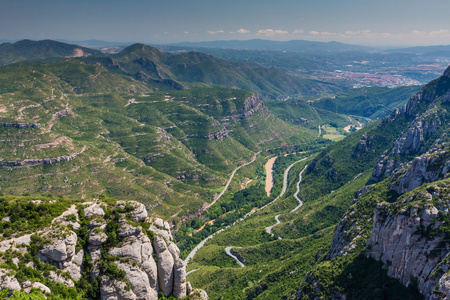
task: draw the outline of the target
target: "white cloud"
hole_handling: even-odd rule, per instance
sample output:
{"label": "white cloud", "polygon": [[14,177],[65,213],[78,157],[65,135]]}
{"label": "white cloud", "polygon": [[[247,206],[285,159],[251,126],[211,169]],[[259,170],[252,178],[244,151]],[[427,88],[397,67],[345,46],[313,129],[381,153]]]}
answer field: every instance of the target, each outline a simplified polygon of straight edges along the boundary
{"label": "white cloud", "polygon": [[304,29],[296,29],[291,33],[294,34],[304,34],[305,30],[304,32]]}
{"label": "white cloud", "polygon": [[241,27],[238,31],[237,29],[237,33],[242,34],[246,34],[250,33],[250,31],[242,28]]}
{"label": "white cloud", "polygon": [[278,35],[285,35],[289,33],[288,31],[283,30],[265,29],[263,30],[258,30],[256,34],[256,35],[260,36],[261,35],[268,37]]}
{"label": "white cloud", "polygon": [[207,31],[208,34],[212,35],[221,34],[219,33],[224,33],[224,30],[219,30],[215,31]]}
{"label": "white cloud", "polygon": [[323,31],[323,32],[314,31],[310,31],[310,33],[308,34],[315,36],[336,36],[339,34],[335,33]]}
{"label": "white cloud", "polygon": [[186,35],[190,33],[187,31],[185,31],[184,34],[186,34]]}

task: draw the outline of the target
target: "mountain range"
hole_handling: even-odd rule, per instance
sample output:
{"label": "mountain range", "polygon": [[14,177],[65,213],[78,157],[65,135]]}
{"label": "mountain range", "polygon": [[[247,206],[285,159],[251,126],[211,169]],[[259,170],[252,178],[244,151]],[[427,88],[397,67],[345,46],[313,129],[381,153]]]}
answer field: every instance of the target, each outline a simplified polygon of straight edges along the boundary
{"label": "mountain range", "polygon": [[[21,290],[41,299],[46,292],[58,299],[96,298],[100,295],[133,299],[148,292],[153,297],[182,297],[189,289],[187,282],[204,290],[195,292],[205,299],[205,290],[210,299],[423,299],[443,299],[450,296],[447,274],[449,267],[449,149],[450,67],[440,77],[421,88],[413,87],[391,90],[375,88],[345,91],[340,87],[329,83],[301,80],[274,68],[222,59],[196,52],[169,54],[143,44],[134,44],[113,55],[95,52],[73,45],[47,41],[23,43],[0,45],[10,62],[0,66],[0,184],[0,200],[0,295],[12,295],[6,289]],[[267,171],[263,167],[271,157],[275,157],[273,186],[268,193],[264,190]],[[188,263],[182,261],[192,249],[204,239],[209,240]],[[334,143],[325,138],[325,130],[345,133],[342,140]],[[350,125],[361,127],[363,118],[368,125],[352,133],[343,132]],[[310,96],[309,102],[295,96]]]}

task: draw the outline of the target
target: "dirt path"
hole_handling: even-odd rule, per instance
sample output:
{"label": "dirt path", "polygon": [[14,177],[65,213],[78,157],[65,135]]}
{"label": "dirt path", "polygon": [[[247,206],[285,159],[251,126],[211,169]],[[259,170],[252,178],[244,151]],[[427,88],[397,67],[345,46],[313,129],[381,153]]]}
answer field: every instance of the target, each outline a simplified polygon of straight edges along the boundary
{"label": "dirt path", "polygon": [[273,167],[274,163],[277,158],[278,157],[272,157],[274,158],[270,158],[265,165],[266,178],[265,183],[265,190],[267,194],[267,196],[270,196],[271,193],[270,192],[273,186]]}

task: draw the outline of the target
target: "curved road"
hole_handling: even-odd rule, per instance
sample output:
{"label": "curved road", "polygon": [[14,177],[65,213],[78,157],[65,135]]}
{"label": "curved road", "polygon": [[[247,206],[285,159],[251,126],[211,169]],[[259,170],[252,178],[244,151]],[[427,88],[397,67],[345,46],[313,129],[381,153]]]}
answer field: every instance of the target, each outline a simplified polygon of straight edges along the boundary
{"label": "curved road", "polygon": [[215,199],[209,204],[205,206],[205,210],[207,209],[217,202],[227,190],[235,174],[239,169],[252,163],[255,161],[257,156],[260,152],[256,152],[258,153],[255,153],[250,162],[248,162],[240,166],[233,170],[232,175],[231,173],[230,177],[221,193],[220,193],[216,199]]}
{"label": "curved road", "polygon": [[[223,190],[222,191],[214,201],[209,204],[205,207],[205,210],[211,206],[219,200],[226,191],[229,186],[229,185],[235,174],[239,169],[254,162],[255,161],[257,156],[260,152],[256,152],[258,153],[255,153],[251,161],[244,164],[238,167],[234,170],[233,171]],[[231,225],[230,225],[225,228],[221,229],[207,237],[198,244],[189,254],[184,261],[184,262],[186,266],[195,255],[198,250],[210,239],[216,234],[217,234],[223,231]],[[236,222],[232,224],[234,225]]]}
{"label": "curved road", "polygon": [[[198,244],[189,254],[186,258],[184,262],[185,266],[187,266],[192,258],[193,258],[200,248],[203,247],[206,242],[211,239],[216,235],[228,229],[252,215],[256,212],[265,208],[269,205],[273,203],[283,196],[287,189],[287,180],[288,174],[290,170],[293,166],[299,162],[306,160],[309,157],[306,157],[297,161],[296,161],[289,166],[285,171],[283,181],[283,186],[282,191],[279,196],[278,196],[272,201],[268,203],[262,207],[258,209],[254,209],[248,213],[243,217],[241,219],[237,220],[232,224],[225,227],[221,229],[207,237]],[[256,157],[255,153],[254,159],[250,162],[246,164],[253,162]],[[233,176],[234,174],[236,172],[233,172]],[[217,201],[218,197],[217,199],[214,201]],[[266,230],[267,232],[267,227]]]}
{"label": "curved road", "polygon": [[232,248],[242,248],[240,247],[226,247],[225,250],[226,254],[231,257],[235,259],[239,264],[241,267],[245,267],[245,266],[236,256],[231,253]]}
{"label": "curved road", "polygon": [[[298,197],[298,194],[300,190],[300,184],[302,180],[302,175],[303,173],[306,169],[308,165],[305,165],[305,166],[301,172],[299,174],[299,180],[297,184],[297,189],[295,194],[294,195],[294,196],[297,200],[299,203],[299,205],[289,212],[294,212],[302,206],[303,204],[302,200]],[[266,231],[267,233],[272,234],[271,232],[274,226],[280,224],[279,216],[281,216],[281,214],[275,216],[276,224],[266,227]]]}
{"label": "curved road", "polygon": [[305,166],[301,172],[299,174],[299,180],[297,184],[297,189],[295,194],[294,195],[295,199],[296,198],[299,203],[300,204],[291,211],[292,212],[294,212],[302,206],[303,204],[302,200],[298,197],[298,196],[300,189],[300,184],[302,180],[302,175],[304,171],[305,171],[308,166],[309,165],[305,165]]}
{"label": "curved road", "polygon": [[266,227],[266,232],[270,234],[271,234],[271,231],[273,227],[281,223],[279,219],[279,216],[281,216],[281,214],[279,214],[275,216],[275,221],[276,219],[277,223],[268,227]]}

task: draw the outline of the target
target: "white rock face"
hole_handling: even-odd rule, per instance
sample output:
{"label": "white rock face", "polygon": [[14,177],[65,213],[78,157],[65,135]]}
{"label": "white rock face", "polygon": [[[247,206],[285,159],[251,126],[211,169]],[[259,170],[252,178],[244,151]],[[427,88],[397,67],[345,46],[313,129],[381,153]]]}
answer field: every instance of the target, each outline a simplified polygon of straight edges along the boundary
{"label": "white rock face", "polygon": [[[440,297],[432,292],[436,289],[445,294],[450,294],[450,281],[448,281],[446,273],[449,269],[450,265],[441,263],[449,252],[439,244],[443,236],[443,232],[428,236],[425,232],[438,229],[441,223],[436,220],[440,212],[431,202],[424,205],[414,204],[401,210],[397,213],[392,212],[392,205],[386,204],[378,205],[374,217],[374,227],[367,246],[369,256],[384,263],[388,271],[388,276],[398,279],[403,285],[408,286],[413,278],[418,281],[418,290],[428,299],[440,299]],[[427,195],[419,194],[420,199],[426,199]]]}
{"label": "white rock face", "polygon": [[99,203],[94,203],[89,206],[85,208],[84,209],[85,216],[88,218],[90,218],[96,215],[98,216],[102,216],[106,214],[105,213],[103,209]]}
{"label": "white rock face", "polygon": [[89,244],[96,246],[101,246],[107,239],[107,235],[103,232],[103,228],[106,226],[104,225],[101,227],[92,229],[89,231],[88,240]]}
{"label": "white rock face", "polygon": [[[77,234],[65,226],[72,225],[74,218],[70,217],[71,222],[67,223],[67,216],[73,214],[78,216],[77,206],[73,206],[62,215],[54,219],[51,226],[36,233],[48,241],[38,252],[38,256],[42,261],[53,265],[62,271],[63,276],[52,270],[47,278],[54,282],[63,284],[69,287],[74,287],[76,282],[82,278],[82,266],[85,255],[89,254],[92,265],[90,276],[97,277],[102,275],[100,285],[101,299],[116,300],[157,300],[160,290],[166,296],[172,295],[177,298],[182,298],[192,292],[192,288],[186,280],[186,272],[184,263],[179,257],[181,252],[173,241],[169,224],[160,219],[148,218],[146,207],[140,203],[132,201],[119,201],[112,209],[120,208],[119,216],[117,234],[119,241],[117,245],[106,250],[114,258],[114,262],[125,275],[125,280],[121,281],[116,278],[110,278],[101,272],[102,250],[108,237],[105,233],[106,223],[111,221],[104,218],[105,212],[102,207],[109,207],[106,203],[96,201],[90,203],[83,208],[86,216],[87,226],[86,248],[79,250],[76,254]],[[45,293],[52,293],[46,285],[31,281],[20,284],[14,276],[9,276],[7,270],[0,269],[0,289],[23,290],[29,293],[33,287],[39,289]],[[12,249],[24,253],[28,251],[26,246],[31,243],[31,235],[24,236],[1,242],[0,249]],[[150,222],[149,230],[155,229],[152,234],[148,233],[136,222]],[[208,299],[200,298],[200,294],[205,295],[204,291],[197,291],[193,299]],[[133,225],[126,222],[129,215],[133,220]],[[82,226],[77,221],[78,229]],[[130,206],[135,209],[130,212]],[[19,262],[17,258],[12,261]]]}
{"label": "white rock face", "polygon": [[118,201],[117,204],[118,206],[123,208],[127,205],[131,205],[135,208],[134,210],[130,212],[131,218],[132,216],[133,221],[138,222],[146,221],[144,220],[148,217],[148,213],[145,206],[141,203],[134,201]]}
{"label": "white rock face", "polygon": [[142,263],[142,254],[141,249],[142,243],[138,240],[134,239],[129,241],[124,245],[120,248],[113,248],[107,252],[113,256],[118,256],[124,258],[130,258],[134,260],[139,263]]}
{"label": "white rock face", "polygon": [[186,295],[186,269],[184,263],[184,261],[180,259],[175,260],[174,269],[174,280],[173,291],[173,295],[178,298],[184,298]]}
{"label": "white rock face", "polygon": [[106,276],[105,275],[102,279],[100,286],[101,300],[137,300],[136,295],[130,290],[127,291],[125,282],[117,281],[119,280],[114,280]]}
{"label": "white rock face", "polygon": [[158,277],[159,287],[162,292],[166,297],[172,293],[173,285],[173,275],[174,259],[172,255],[168,249],[166,243],[162,237],[156,236],[153,242],[155,250],[157,254],[158,261],[157,265],[158,269]]}
{"label": "white rock face", "polygon": [[149,279],[146,273],[139,267],[135,267],[130,265],[126,263],[122,263],[118,262],[117,264],[120,269],[126,271],[126,276],[131,286],[131,288],[136,297],[137,300],[157,299],[158,295],[156,291],[150,285]]}
{"label": "white rock face", "polygon": [[34,282],[32,285],[33,288],[36,288],[40,290],[44,293],[50,294],[51,292],[51,291],[48,287],[43,284],[38,282]]}
{"label": "white rock face", "polygon": [[75,246],[77,241],[77,237],[76,232],[70,231],[66,237],[63,236],[61,240],[59,237],[51,237],[50,243],[46,244],[43,249],[39,250],[39,254],[44,256],[47,260],[55,262],[60,262],[64,261],[69,260],[74,256],[75,252]]}
{"label": "white rock face", "polygon": [[440,151],[440,148],[436,148],[419,157],[414,158],[410,164],[406,165],[404,169],[395,170],[393,177],[395,181],[390,188],[394,190],[399,194],[403,194],[413,190],[423,184],[432,182],[446,178],[449,176],[450,159],[445,151]]}
{"label": "white rock face", "polygon": [[0,289],[8,289],[14,291],[22,289],[18,281],[15,277],[11,276],[2,276],[0,279]]}

